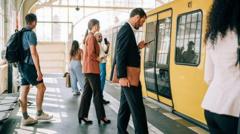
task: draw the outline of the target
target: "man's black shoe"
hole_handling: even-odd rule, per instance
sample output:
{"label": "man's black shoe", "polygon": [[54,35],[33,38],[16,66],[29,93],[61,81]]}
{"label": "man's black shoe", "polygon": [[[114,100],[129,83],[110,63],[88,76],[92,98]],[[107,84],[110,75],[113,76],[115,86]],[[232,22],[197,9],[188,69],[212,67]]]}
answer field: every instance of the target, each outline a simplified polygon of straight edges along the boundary
{"label": "man's black shoe", "polygon": [[105,101],[107,100],[103,99],[103,104],[105,105],[110,103],[110,101]]}

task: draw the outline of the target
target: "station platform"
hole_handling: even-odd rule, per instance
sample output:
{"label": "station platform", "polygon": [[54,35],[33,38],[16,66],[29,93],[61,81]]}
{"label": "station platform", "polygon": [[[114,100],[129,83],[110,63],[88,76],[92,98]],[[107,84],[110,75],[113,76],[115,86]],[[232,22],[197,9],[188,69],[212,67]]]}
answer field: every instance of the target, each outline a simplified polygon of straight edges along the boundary
{"label": "station platform", "polygon": [[[98,125],[95,111],[93,103],[91,106],[89,114],[89,119],[94,120],[92,125],[79,124],[77,116],[81,96],[73,96],[70,88],[65,88],[65,80],[62,75],[50,74],[52,75],[46,75],[45,81],[47,88],[46,92],[43,106],[45,111],[49,113],[54,115],[54,119],[49,122],[40,122],[33,126],[22,126],[21,122],[22,116],[19,107],[15,109],[10,118],[4,124],[3,128],[0,132],[0,134],[63,134],[67,133],[74,134],[116,134],[117,132],[116,125],[117,127],[117,115],[119,104],[120,92],[120,88],[118,85],[107,82],[106,83],[104,98],[110,101],[110,104],[106,105],[105,104],[106,116],[113,122],[109,125]],[[148,121],[149,133],[152,134],[197,134],[195,133],[203,134],[207,134],[208,132],[183,119],[160,107],[160,105],[152,100],[145,98],[144,101]],[[31,102],[34,102],[28,109],[29,114],[34,117],[35,115],[35,102],[36,89],[32,88],[29,94],[29,98]],[[134,134],[134,128],[131,120],[128,128],[129,134]]]}

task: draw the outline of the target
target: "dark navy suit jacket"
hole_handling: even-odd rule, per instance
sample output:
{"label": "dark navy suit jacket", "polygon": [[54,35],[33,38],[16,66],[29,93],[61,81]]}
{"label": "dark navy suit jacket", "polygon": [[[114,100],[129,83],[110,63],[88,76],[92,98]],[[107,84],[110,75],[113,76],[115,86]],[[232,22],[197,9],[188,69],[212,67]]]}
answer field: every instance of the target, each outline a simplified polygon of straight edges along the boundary
{"label": "dark navy suit jacket", "polygon": [[117,76],[118,78],[122,78],[127,77],[127,66],[140,68],[140,51],[137,45],[134,33],[131,27],[128,23],[125,23],[120,29],[117,35],[116,44],[115,57],[115,61],[117,68]]}

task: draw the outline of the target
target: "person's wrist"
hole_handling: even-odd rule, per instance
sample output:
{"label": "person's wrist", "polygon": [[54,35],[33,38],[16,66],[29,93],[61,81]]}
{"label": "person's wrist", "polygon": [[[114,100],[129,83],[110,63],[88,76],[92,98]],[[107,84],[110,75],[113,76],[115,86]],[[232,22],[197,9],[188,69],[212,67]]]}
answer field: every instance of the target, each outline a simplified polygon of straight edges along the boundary
{"label": "person's wrist", "polygon": [[42,72],[41,71],[37,71],[37,74],[42,74]]}
{"label": "person's wrist", "polygon": [[118,79],[120,80],[126,80],[128,78],[124,77],[122,78]]}

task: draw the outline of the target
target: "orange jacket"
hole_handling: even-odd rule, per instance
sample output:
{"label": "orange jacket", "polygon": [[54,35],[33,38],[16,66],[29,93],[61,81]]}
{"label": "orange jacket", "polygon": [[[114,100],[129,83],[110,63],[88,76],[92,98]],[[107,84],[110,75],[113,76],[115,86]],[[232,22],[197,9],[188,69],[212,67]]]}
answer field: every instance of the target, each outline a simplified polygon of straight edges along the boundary
{"label": "orange jacket", "polygon": [[98,74],[100,73],[99,65],[99,61],[96,59],[99,57],[100,49],[97,41],[92,32],[91,32],[87,35],[86,39],[85,46],[83,54],[83,73],[87,73]]}

